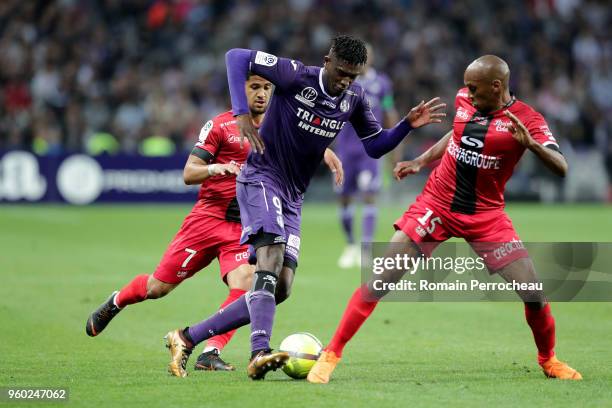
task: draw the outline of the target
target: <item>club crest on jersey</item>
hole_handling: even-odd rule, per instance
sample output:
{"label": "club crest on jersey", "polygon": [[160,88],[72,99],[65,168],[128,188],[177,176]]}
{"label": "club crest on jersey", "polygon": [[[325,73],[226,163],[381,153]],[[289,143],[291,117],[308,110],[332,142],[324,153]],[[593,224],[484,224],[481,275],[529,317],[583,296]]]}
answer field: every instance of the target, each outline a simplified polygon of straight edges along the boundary
{"label": "club crest on jersey", "polygon": [[350,107],[349,102],[345,99],[341,101],[340,106],[340,111],[342,111],[344,113],[348,112],[348,111]]}
{"label": "club crest on jersey", "polygon": [[300,93],[300,94],[295,95],[295,99],[296,99],[302,103],[310,107],[314,107],[315,106],[314,102],[318,96],[318,92],[312,87],[305,87]]}
{"label": "club crest on jersey", "polygon": [[270,67],[275,65],[277,63],[278,59],[277,57],[271,54],[266,53],[266,52],[259,51],[256,53],[255,62],[256,64]]}

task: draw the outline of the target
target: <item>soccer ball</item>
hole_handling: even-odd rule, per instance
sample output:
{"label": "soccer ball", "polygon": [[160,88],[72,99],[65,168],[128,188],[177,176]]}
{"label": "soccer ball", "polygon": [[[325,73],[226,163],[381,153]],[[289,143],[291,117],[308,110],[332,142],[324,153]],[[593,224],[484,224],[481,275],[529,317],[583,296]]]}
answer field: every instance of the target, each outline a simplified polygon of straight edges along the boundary
{"label": "soccer ball", "polygon": [[290,356],[290,358],[282,369],[287,375],[295,379],[302,379],[306,378],[310,370],[313,366],[321,353],[322,344],[313,334],[303,332],[290,335],[283,340],[279,347],[279,351],[287,352]]}

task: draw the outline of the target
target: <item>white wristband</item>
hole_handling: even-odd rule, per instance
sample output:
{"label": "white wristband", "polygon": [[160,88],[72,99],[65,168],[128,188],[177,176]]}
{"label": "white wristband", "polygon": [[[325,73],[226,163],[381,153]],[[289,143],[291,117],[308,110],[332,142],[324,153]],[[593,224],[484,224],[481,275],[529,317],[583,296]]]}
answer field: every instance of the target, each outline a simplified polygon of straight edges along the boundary
{"label": "white wristband", "polygon": [[217,174],[217,169],[219,165],[217,164],[209,164],[207,168],[209,176],[213,176]]}

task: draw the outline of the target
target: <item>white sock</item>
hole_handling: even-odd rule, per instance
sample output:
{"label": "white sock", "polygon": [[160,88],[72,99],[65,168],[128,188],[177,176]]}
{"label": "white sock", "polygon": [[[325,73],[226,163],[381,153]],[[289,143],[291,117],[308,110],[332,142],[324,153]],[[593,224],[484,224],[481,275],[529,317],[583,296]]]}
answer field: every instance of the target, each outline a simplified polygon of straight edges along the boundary
{"label": "white sock", "polygon": [[119,309],[122,309],[117,305],[116,300],[117,296],[119,293],[119,291],[116,291],[113,297],[112,304],[113,302],[113,305]]}
{"label": "white sock", "polygon": [[215,347],[210,346],[206,346],[203,351],[203,353],[205,353],[215,350],[217,350],[217,353],[220,354],[220,351]]}

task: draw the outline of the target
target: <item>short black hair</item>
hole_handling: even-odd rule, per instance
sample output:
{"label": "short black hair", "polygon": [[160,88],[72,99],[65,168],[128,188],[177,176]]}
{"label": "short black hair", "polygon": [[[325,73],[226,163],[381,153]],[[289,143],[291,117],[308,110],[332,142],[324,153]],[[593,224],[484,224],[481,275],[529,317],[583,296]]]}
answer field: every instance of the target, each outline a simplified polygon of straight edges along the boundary
{"label": "short black hair", "polygon": [[338,58],[352,65],[362,65],[367,63],[367,51],[365,42],[357,38],[346,35],[341,35],[333,38],[330,51],[332,53]]}

